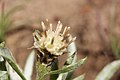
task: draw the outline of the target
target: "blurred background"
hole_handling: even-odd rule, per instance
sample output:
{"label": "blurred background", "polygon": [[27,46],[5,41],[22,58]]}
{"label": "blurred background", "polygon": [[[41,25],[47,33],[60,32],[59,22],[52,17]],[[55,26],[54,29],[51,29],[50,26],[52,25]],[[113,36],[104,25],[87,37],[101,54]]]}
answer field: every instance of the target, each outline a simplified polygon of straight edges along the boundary
{"label": "blurred background", "polygon": [[[120,55],[120,52],[116,53],[112,48],[111,43],[112,45],[111,38],[111,33],[114,34],[116,41],[115,45],[116,45],[120,44],[120,0],[69,0],[3,0],[5,3],[5,11],[6,11],[12,8],[17,5],[22,5],[22,9],[19,10],[14,13],[10,18],[14,21],[13,26],[10,26],[6,33],[5,38],[7,46],[13,52],[13,56],[15,57],[18,64],[23,68],[27,57],[29,54],[31,50],[29,49],[33,44],[33,39],[32,34],[36,28],[41,30],[40,21],[45,21],[46,17],[49,21],[55,25],[59,20],[63,23],[64,26],[69,26],[71,27],[70,31],[72,35],[77,37],[76,42],[77,49],[78,53],[78,59],[80,59],[86,56],[88,57],[88,58],[85,64],[80,68],[76,70],[73,77],[75,77],[84,73],[86,73],[85,80],[94,80],[94,79],[101,69],[107,64],[115,60],[120,58],[119,53]],[[120,71],[118,71],[114,77],[110,80],[120,80]],[[35,75],[33,75],[33,80],[35,80]],[[60,59],[60,63],[62,60],[64,59]],[[0,0],[1,3],[2,0]]]}

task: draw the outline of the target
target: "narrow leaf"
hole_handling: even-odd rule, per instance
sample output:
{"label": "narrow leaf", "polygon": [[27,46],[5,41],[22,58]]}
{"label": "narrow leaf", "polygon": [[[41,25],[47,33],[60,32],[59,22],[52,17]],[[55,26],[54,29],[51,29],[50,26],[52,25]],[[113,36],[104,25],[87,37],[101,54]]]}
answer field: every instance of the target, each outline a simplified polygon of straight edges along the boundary
{"label": "narrow leaf", "polygon": [[83,59],[82,59],[75,63],[71,65],[64,67],[61,69],[53,71],[50,71],[49,74],[58,74],[63,73],[70,72],[74,70],[84,63],[84,61],[87,59],[85,58]]}
{"label": "narrow leaf", "polygon": [[110,80],[111,78],[120,67],[120,60],[115,60],[117,61],[114,61],[103,68],[103,69],[97,76],[95,80]]}
{"label": "narrow leaf", "polygon": [[33,69],[35,58],[35,51],[33,50],[28,57],[25,65],[24,71],[25,77],[28,79],[26,80],[31,80]]}
{"label": "narrow leaf", "polygon": [[21,4],[19,5],[17,5],[12,8],[9,10],[8,11],[7,13],[6,11],[5,17],[7,18],[14,14],[16,12],[23,9],[25,6],[26,5]]}
{"label": "narrow leaf", "polygon": [[11,66],[17,73],[23,80],[27,80],[26,79],[22,73],[19,69],[15,62],[14,61],[14,60],[10,51],[6,48],[0,48],[0,56],[2,56]]}
{"label": "narrow leaf", "polygon": [[[7,71],[9,75],[9,79],[10,78],[9,80],[22,80],[21,78],[13,69],[9,64],[7,61],[6,65],[7,67]],[[19,69],[22,71],[20,68]]]}
{"label": "narrow leaf", "polygon": [[0,71],[0,80],[8,80],[9,78],[8,79],[8,75],[7,71]]}
{"label": "narrow leaf", "polygon": [[[77,56],[76,55],[76,50],[77,52],[75,42],[73,42],[68,46],[67,50],[68,48],[68,56],[67,60],[64,65],[63,67],[66,66],[74,64],[76,61]],[[68,73],[67,71],[66,73],[62,73],[58,75],[60,76],[56,79],[59,80],[67,80],[65,79],[70,80],[67,78],[71,78],[73,73],[74,72],[70,72]],[[71,36],[67,39],[70,40],[72,39],[72,36]]]}

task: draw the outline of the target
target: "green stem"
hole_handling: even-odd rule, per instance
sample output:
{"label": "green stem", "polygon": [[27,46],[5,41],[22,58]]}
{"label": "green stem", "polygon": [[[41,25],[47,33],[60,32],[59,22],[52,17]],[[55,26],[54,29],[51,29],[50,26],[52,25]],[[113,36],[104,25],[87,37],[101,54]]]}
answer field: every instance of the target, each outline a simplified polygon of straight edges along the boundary
{"label": "green stem", "polygon": [[37,76],[36,80],[46,80],[46,76],[48,72],[49,72],[48,67],[47,67],[44,65],[43,65],[38,61],[37,60],[36,67],[37,72]]}
{"label": "green stem", "polygon": [[[58,59],[56,59],[53,64],[52,67],[51,71],[58,70]],[[58,78],[58,74],[51,74],[50,76],[50,80],[56,80]]]}
{"label": "green stem", "polygon": [[7,62],[8,60],[8,62],[16,72],[22,79],[22,80],[26,80],[26,79],[22,73],[19,69],[18,67],[14,62],[7,58],[5,58]]}

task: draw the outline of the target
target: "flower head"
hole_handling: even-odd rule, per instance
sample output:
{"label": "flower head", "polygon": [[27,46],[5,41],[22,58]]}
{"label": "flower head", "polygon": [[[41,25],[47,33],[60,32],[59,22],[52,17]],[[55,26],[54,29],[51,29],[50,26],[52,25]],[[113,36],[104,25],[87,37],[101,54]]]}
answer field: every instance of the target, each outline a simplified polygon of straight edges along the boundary
{"label": "flower head", "polygon": [[34,39],[34,48],[37,48],[38,49],[40,53],[42,53],[43,56],[46,55],[60,56],[61,55],[66,52],[67,52],[67,48],[69,44],[73,41],[74,41],[75,38],[71,39],[73,40],[68,40],[68,37],[71,35],[67,32],[69,32],[70,27],[65,27],[62,33],[61,31],[63,26],[61,22],[59,20],[55,30],[53,30],[53,28],[52,24],[49,24],[49,26],[47,26],[43,23],[45,22],[41,22],[42,27],[43,31],[41,32],[37,30],[33,33]]}

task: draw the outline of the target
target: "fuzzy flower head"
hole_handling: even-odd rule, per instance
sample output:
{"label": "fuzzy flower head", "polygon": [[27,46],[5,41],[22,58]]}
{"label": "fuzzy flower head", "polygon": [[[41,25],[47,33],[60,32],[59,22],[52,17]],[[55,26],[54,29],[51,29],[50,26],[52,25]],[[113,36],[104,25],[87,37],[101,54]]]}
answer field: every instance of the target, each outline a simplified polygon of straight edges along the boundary
{"label": "fuzzy flower head", "polygon": [[62,54],[67,52],[67,48],[69,44],[73,41],[74,41],[75,38],[71,39],[73,40],[68,40],[68,37],[71,35],[67,32],[69,32],[70,27],[65,27],[63,31],[61,31],[63,26],[61,22],[59,20],[55,30],[53,30],[53,28],[52,24],[48,23],[50,24],[47,26],[43,23],[45,22],[41,22],[42,27],[43,31],[42,32],[37,30],[33,33],[34,39],[34,48],[36,48],[44,55],[46,55],[46,53],[49,54],[56,56],[58,56],[62,55]]}

